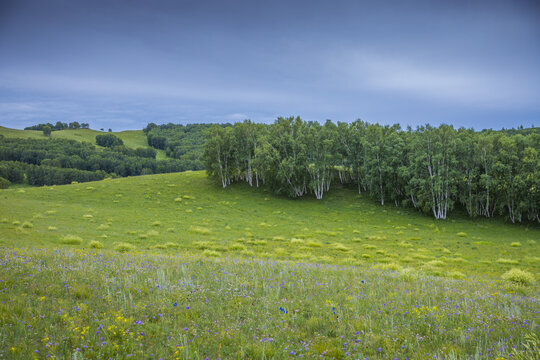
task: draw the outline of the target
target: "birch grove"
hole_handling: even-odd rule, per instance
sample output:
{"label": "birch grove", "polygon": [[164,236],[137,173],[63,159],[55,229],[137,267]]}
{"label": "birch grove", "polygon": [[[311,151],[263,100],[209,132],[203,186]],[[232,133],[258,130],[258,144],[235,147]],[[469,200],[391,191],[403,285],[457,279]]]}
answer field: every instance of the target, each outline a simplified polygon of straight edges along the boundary
{"label": "birch grove", "polygon": [[540,222],[540,131],[533,129],[476,132],[472,130],[444,125],[437,127],[425,126],[403,130],[398,125],[388,126],[366,123],[360,120],[350,123],[334,123],[327,121],[324,125],[314,122],[306,122],[298,117],[279,118],[271,125],[256,124],[248,120],[230,126],[216,125],[208,131],[203,160],[209,175],[219,180],[224,188],[235,182],[243,181],[252,186],[266,185],[272,192],[292,197],[301,197],[310,194],[320,201],[336,182],[340,186],[351,187],[374,198],[383,206],[408,206],[430,214],[436,219],[445,220],[456,207],[463,207],[470,217],[502,217],[512,222]]}

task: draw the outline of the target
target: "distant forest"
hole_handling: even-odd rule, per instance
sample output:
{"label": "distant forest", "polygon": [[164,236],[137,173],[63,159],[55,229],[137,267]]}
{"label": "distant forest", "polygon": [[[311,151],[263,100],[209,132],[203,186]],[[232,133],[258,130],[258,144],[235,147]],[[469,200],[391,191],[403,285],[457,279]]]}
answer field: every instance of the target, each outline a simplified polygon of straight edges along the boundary
{"label": "distant forest", "polygon": [[182,162],[175,159],[155,160],[156,150],[149,148],[130,149],[123,145],[120,139],[111,134],[96,136],[96,141],[107,148],[101,149],[90,143],[64,139],[40,139],[6,138],[0,135],[0,177],[5,179],[12,183],[27,183],[31,185],[52,185],[67,184],[75,181],[80,182],[100,180],[108,176],[115,177],[135,176],[145,174],[168,173],[189,170]]}
{"label": "distant forest", "polygon": [[147,137],[148,141],[148,145],[156,149],[165,150],[166,156],[176,159],[181,160],[185,167],[191,170],[204,170],[204,165],[202,161],[203,148],[206,138],[205,134],[212,126],[227,127],[233,126],[229,124],[218,125],[214,124],[193,124],[183,125],[171,124],[157,125],[151,122],[143,130]]}
{"label": "distant forest", "polygon": [[437,219],[445,219],[457,205],[465,209],[470,217],[491,217],[503,215],[513,222],[533,221],[540,222],[540,130],[535,128],[477,132],[465,128],[456,129],[447,125],[401,129],[399,125],[385,126],[358,121],[346,123],[328,121],[323,125],[316,122],[306,122],[298,118],[279,118],[271,125],[256,124],[249,121],[235,124],[231,127],[215,126],[210,129],[204,148],[203,160],[208,174],[226,187],[233,182],[245,181],[251,186],[267,185],[274,193],[294,197],[312,194],[320,200],[336,180],[344,185],[356,187],[359,193],[367,193],[384,205],[390,203],[396,206],[412,207],[431,214]]}

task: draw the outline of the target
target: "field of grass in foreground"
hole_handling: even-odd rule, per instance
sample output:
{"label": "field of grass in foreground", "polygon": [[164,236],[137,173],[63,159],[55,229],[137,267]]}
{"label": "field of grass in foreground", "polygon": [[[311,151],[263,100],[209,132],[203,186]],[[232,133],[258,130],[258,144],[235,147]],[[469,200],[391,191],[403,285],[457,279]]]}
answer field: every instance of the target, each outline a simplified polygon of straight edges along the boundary
{"label": "field of grass in foreground", "polygon": [[537,354],[527,350],[535,342],[534,334],[538,334],[538,286],[516,288],[504,282],[471,278],[459,280],[427,276],[417,272],[384,271],[367,267],[327,265],[250,259],[208,258],[199,255],[179,254],[174,255],[118,253],[104,250],[1,248],[3,274],[0,295],[1,329],[0,358],[115,359],[133,358],[194,359],[285,359],[289,358],[380,359],[533,359]]}
{"label": "field of grass in foreground", "polygon": [[513,267],[540,275],[539,229],[484,220],[472,221],[454,216],[453,220],[437,221],[415,212],[393,207],[381,207],[351,190],[336,188],[321,201],[313,199],[290,200],[273,196],[263,190],[240,185],[221,190],[200,171],[119,179],[63,186],[0,190],[0,244],[1,248],[0,307],[0,357],[5,358],[107,358],[202,358],[320,358],[422,359],[445,358],[510,358],[511,351],[525,352],[526,336],[538,334],[539,286],[533,279],[526,287],[501,279],[501,275]]}

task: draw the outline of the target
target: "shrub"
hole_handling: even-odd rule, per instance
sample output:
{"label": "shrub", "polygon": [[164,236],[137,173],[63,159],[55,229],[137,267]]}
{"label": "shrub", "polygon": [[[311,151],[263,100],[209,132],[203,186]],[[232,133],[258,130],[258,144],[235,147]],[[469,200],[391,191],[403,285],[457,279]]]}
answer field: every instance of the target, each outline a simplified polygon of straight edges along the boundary
{"label": "shrub", "polygon": [[532,273],[515,268],[511,269],[502,275],[502,279],[516,285],[527,286],[532,285],[535,281],[534,275]]}
{"label": "shrub", "polygon": [[161,222],[159,221],[154,221],[152,224],[152,226],[160,226],[161,224]]}
{"label": "shrub", "polygon": [[20,221],[16,220],[11,223],[16,226],[21,224]]}
{"label": "shrub", "polygon": [[372,255],[368,254],[362,254],[361,257],[365,259],[369,259],[372,258]]}
{"label": "shrub", "polygon": [[154,237],[159,236],[159,232],[155,230],[151,230],[147,232],[147,235],[150,236]]}
{"label": "shrub", "polygon": [[103,248],[103,244],[99,241],[94,240],[90,241],[89,246],[89,247],[95,249],[99,249]]}
{"label": "shrub", "polygon": [[521,243],[519,242],[512,242],[511,245],[513,247],[520,247],[521,245]]}
{"label": "shrub", "polygon": [[464,232],[458,232],[456,235],[460,237],[465,237],[468,235]]}
{"label": "shrub", "polygon": [[369,244],[367,244],[363,245],[364,248],[368,250],[376,249],[377,247],[373,245]]}
{"label": "shrub", "polygon": [[78,236],[74,235],[67,235],[62,238],[60,242],[63,244],[70,245],[80,245],[82,242],[82,238]]}
{"label": "shrub", "polygon": [[10,181],[2,177],[0,177],[0,189],[7,189],[11,183],[10,182]]}
{"label": "shrub", "polygon": [[27,221],[26,221],[22,223],[22,227],[25,228],[33,228],[33,224]]}
{"label": "shrub", "polygon": [[179,244],[172,242],[168,242],[164,245],[168,248],[178,248],[179,246]]}
{"label": "shrub", "polygon": [[178,198],[180,197],[176,198],[173,200],[176,202],[182,202],[182,198]]}
{"label": "shrub", "polygon": [[123,242],[119,242],[121,243],[117,243],[114,248],[115,250],[122,253],[130,251],[136,248],[135,247],[135,246],[129,243]]}
{"label": "shrub", "polygon": [[100,224],[98,227],[99,230],[102,230],[109,229],[110,225],[105,223],[104,224]]}
{"label": "shrub", "polygon": [[8,221],[8,219],[7,218],[3,218],[0,222],[3,223],[7,223]]}
{"label": "shrub", "polygon": [[92,219],[93,217],[94,216],[90,214],[87,214],[83,215],[83,218],[86,219]]}
{"label": "shrub", "polygon": [[53,226],[49,226],[47,229],[50,231],[56,231],[57,229],[57,227]]}
{"label": "shrub", "polygon": [[100,146],[107,147],[111,148],[109,147],[119,146],[123,145],[123,140],[118,137],[112,134],[106,134],[102,135],[97,135],[96,138],[96,144]]}
{"label": "shrub", "polygon": [[291,240],[291,244],[303,244],[304,242],[304,240],[297,238],[292,238]]}

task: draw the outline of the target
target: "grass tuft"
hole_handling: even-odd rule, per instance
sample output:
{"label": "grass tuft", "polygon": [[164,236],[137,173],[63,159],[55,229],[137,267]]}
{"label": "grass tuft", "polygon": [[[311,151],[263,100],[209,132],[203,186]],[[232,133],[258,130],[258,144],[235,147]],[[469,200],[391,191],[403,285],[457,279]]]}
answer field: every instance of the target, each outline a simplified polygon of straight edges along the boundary
{"label": "grass tuft", "polygon": [[221,256],[220,252],[213,250],[207,249],[203,251],[203,255],[207,257],[221,257]]}
{"label": "grass tuft", "polygon": [[60,241],[60,243],[67,245],[80,245],[82,242],[82,238],[78,236],[74,235],[65,235]]}
{"label": "grass tuft", "polygon": [[95,249],[99,249],[103,248],[103,243],[99,241],[93,240],[89,242],[89,247]]}
{"label": "grass tuft", "polygon": [[128,252],[135,249],[135,246],[132,244],[124,242],[120,242],[115,245],[114,248],[117,252],[123,253]]}
{"label": "grass tuft", "polygon": [[517,265],[519,262],[517,260],[502,258],[500,258],[496,260],[497,263],[505,265]]}
{"label": "grass tuft", "polygon": [[209,235],[211,232],[211,230],[207,228],[198,226],[192,226],[190,229],[191,232],[198,234],[205,235]]}

